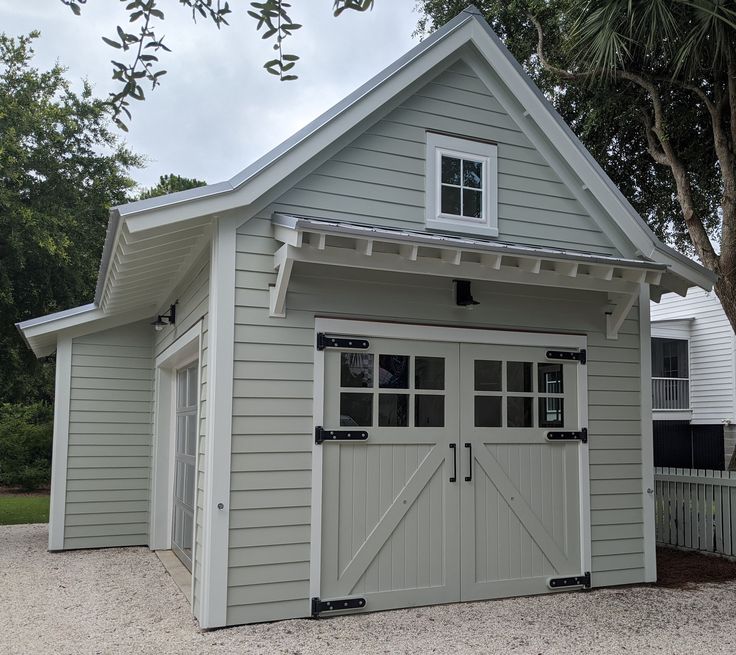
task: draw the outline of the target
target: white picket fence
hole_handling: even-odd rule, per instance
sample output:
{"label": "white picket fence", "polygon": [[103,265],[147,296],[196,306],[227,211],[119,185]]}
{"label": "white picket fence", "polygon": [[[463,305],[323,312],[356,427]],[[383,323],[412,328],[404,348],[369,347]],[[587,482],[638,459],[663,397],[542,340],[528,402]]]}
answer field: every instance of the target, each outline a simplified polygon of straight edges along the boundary
{"label": "white picket fence", "polygon": [[655,472],[655,502],[656,538],[659,543],[736,557],[736,472],[656,467]]}

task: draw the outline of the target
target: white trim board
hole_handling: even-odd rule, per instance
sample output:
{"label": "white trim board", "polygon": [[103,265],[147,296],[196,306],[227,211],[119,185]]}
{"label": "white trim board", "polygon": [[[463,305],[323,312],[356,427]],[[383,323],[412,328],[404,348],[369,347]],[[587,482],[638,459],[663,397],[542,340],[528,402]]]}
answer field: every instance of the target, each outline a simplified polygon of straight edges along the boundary
{"label": "white trim board", "polygon": [[405,323],[390,323],[342,319],[315,318],[315,332],[323,332],[333,335],[369,335],[375,338],[388,338],[445,342],[516,345],[578,349],[586,347],[587,338],[583,335],[536,332],[526,332],[479,328],[451,327]]}
{"label": "white trim board", "polygon": [[54,418],[51,486],[49,520],[49,529],[48,550],[55,551],[64,549],[64,539],[68,454],[71,385],[72,343],[71,337],[59,337],[57,344],[55,383]]}
{"label": "white trim board", "polygon": [[227,609],[232,429],[235,311],[236,231],[243,219],[233,216],[220,218],[213,233],[211,258],[208,364],[205,479],[205,492],[204,501],[202,578],[199,595],[201,607],[199,614],[200,627],[204,629],[223,627],[227,624]]}
{"label": "white trim board", "polygon": [[648,285],[643,284],[639,296],[641,391],[640,403],[641,411],[642,486],[645,582],[656,582],[657,577],[656,566],[656,555],[654,475],[652,404],[650,307]]}

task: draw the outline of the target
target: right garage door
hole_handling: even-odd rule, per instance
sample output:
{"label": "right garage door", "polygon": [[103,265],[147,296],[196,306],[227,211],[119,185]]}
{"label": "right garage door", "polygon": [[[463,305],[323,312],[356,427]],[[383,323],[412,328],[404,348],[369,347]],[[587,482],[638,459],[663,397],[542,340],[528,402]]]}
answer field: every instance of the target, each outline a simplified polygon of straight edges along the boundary
{"label": "right garage door", "polygon": [[[461,508],[461,598],[467,600],[539,593],[547,591],[549,578],[578,576],[581,572],[580,469],[578,441],[570,438],[580,431],[578,362],[550,361],[544,348],[462,344],[461,349],[461,440],[463,459],[460,500]],[[548,440],[549,433],[558,433],[559,440]]]}

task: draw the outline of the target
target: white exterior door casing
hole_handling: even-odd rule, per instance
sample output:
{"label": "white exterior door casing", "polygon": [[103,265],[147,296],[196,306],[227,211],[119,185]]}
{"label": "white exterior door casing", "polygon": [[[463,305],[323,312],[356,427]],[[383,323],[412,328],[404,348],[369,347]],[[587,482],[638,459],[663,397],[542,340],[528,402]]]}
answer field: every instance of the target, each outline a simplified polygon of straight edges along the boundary
{"label": "white exterior door casing", "polygon": [[586,424],[585,368],[576,361],[549,361],[546,350],[585,348],[582,337],[320,320],[317,331],[369,339],[368,350],[331,348],[318,352],[316,384],[316,422],[327,430],[368,432],[367,440],[325,442],[314,447],[314,520],[320,526],[312,547],[312,595],[327,600],[361,597],[370,610],[548,592],[550,578],[578,576],[590,569],[587,446],[579,441],[548,441],[549,431],[579,432]]}

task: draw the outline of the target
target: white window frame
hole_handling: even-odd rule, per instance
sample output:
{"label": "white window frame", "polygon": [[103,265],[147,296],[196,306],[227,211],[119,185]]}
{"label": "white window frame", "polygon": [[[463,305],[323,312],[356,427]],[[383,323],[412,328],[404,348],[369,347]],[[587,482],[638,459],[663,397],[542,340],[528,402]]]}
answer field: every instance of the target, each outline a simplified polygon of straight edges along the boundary
{"label": "white window frame", "polygon": [[[428,229],[449,232],[456,232],[491,237],[498,237],[498,179],[497,146],[491,143],[470,140],[436,133],[428,132],[426,147],[426,225]],[[455,158],[481,161],[483,165],[482,200],[481,218],[468,217],[441,213],[441,159],[443,155]]]}

